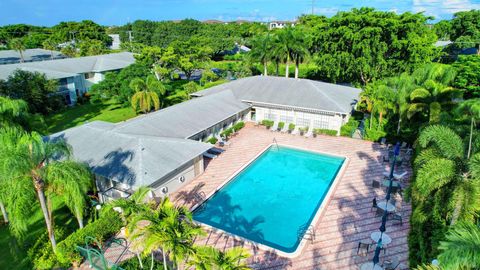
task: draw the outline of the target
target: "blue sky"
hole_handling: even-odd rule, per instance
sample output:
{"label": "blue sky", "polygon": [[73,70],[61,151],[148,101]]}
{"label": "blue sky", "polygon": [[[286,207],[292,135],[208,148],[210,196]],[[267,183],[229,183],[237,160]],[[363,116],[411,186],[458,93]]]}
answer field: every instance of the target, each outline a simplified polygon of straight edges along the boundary
{"label": "blue sky", "polygon": [[[22,23],[50,26],[62,21],[74,21],[89,19],[104,25],[120,25],[137,19],[166,20],[189,18],[203,20],[208,19],[231,20],[242,19],[259,21],[282,20],[291,20],[304,13],[311,13],[312,0],[139,0],[135,1],[117,0],[113,1],[97,0],[82,0],[78,1],[62,0],[0,0],[0,8],[2,15],[0,19],[0,25]],[[401,12],[407,11],[416,12],[422,11],[439,19],[450,19],[454,12],[473,9],[480,9],[480,0],[346,0],[315,0],[314,13],[330,16],[341,10],[348,10],[354,7],[368,6],[383,10]]]}

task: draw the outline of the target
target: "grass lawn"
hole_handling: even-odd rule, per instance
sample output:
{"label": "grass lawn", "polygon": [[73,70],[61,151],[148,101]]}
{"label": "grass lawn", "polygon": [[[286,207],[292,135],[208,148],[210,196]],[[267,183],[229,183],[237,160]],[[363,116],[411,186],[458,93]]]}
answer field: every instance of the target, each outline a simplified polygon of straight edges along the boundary
{"label": "grass lawn", "polygon": [[103,103],[98,103],[94,104],[88,103],[82,105],[78,105],[56,113],[46,117],[45,119],[46,125],[46,130],[44,130],[44,134],[49,134],[61,131],[65,129],[80,125],[88,121],[100,120],[114,123],[126,120],[135,116],[137,116],[131,107],[122,107],[119,105],[112,102],[105,102]]}
{"label": "grass lawn", "polygon": [[[33,213],[28,222],[28,231],[24,239],[21,243],[15,240],[6,225],[0,225],[0,269],[34,269],[27,255],[28,248],[34,244],[37,238],[47,231],[43,215],[37,203],[33,206],[38,210]],[[64,228],[69,233],[76,229],[78,227],[76,220],[60,200],[54,198],[53,201],[55,225]],[[3,221],[3,218],[0,213],[0,217]]]}

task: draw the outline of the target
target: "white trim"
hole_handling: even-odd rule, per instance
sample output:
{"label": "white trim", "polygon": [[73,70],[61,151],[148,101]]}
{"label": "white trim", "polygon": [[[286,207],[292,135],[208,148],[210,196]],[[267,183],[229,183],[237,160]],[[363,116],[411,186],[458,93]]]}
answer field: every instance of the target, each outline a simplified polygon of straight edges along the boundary
{"label": "white trim", "polygon": [[302,107],[289,105],[276,104],[272,103],[264,102],[251,101],[247,100],[243,100],[241,101],[249,103],[252,105],[250,106],[255,106],[255,104],[271,106],[275,107],[276,106],[287,108],[291,108],[293,110],[297,109],[300,110],[309,111],[324,112],[336,114],[347,115],[350,113],[343,112],[331,111],[318,109]]}

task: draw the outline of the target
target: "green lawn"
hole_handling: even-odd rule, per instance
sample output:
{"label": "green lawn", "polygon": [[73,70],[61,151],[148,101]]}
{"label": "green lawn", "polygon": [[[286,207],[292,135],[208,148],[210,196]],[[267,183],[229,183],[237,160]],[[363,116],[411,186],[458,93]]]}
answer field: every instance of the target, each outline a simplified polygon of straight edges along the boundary
{"label": "green lawn", "polygon": [[[38,204],[34,204],[37,210],[32,215],[28,223],[28,233],[24,236],[24,240],[22,242],[18,242],[11,234],[7,226],[5,225],[0,225],[0,269],[34,269],[27,255],[28,248],[34,244],[37,238],[47,231],[43,215]],[[60,200],[54,198],[53,201],[55,225],[63,228],[70,233],[78,227],[76,220]],[[3,218],[0,213],[0,217],[3,221]]]}
{"label": "green lawn", "polygon": [[47,128],[44,132],[45,134],[49,134],[61,131],[65,129],[80,125],[88,121],[100,120],[114,123],[126,120],[135,116],[137,116],[131,107],[122,107],[119,105],[112,102],[106,102],[102,103],[98,103],[94,104],[88,103],[82,105],[78,105],[56,113],[46,117],[45,120]]}

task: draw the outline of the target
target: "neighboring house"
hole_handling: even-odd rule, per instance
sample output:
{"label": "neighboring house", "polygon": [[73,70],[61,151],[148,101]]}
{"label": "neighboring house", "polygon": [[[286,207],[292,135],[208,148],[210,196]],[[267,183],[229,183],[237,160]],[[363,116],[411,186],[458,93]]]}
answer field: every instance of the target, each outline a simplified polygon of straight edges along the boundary
{"label": "neighboring house", "polygon": [[[22,51],[23,57],[23,62],[32,62],[49,60],[56,59],[60,59],[67,58],[61,52],[42,49],[27,49]],[[9,64],[21,63],[22,59],[20,53],[14,50],[0,50],[0,65]]]}
{"label": "neighboring house", "polygon": [[306,126],[339,130],[341,125],[347,121],[360,93],[359,89],[303,79],[291,79],[276,77],[265,77],[257,76],[241,79],[195,93],[196,98],[167,108],[116,124],[95,121],[54,134],[47,138],[51,140],[62,138],[72,146],[74,158],[89,165],[96,176],[98,188],[102,201],[120,197],[127,197],[140,186],[148,186],[152,188],[152,197],[161,197],[172,193],[204,172],[203,154],[214,146],[203,142],[240,121],[259,121],[265,119],[294,123],[301,127]]}
{"label": "neighboring house", "polygon": [[59,85],[58,94],[64,96],[67,104],[75,104],[78,96],[82,95],[90,89],[92,85],[103,80],[105,72],[120,70],[135,62],[133,54],[128,52],[83,57],[52,60],[48,60],[40,62],[34,62],[5,65],[0,65],[0,79],[5,80],[17,69],[33,72],[39,72],[45,74],[48,79],[57,79]]}
{"label": "neighboring house", "polygon": [[296,22],[292,21],[273,21],[269,23],[269,28],[270,30],[275,29],[280,29],[284,28],[288,26],[292,26],[292,27],[296,25]]}
{"label": "neighboring house", "polygon": [[120,36],[119,34],[109,34],[108,37],[109,35],[112,39],[112,43],[109,47],[110,49],[115,50],[121,49],[120,48],[121,43]]}

